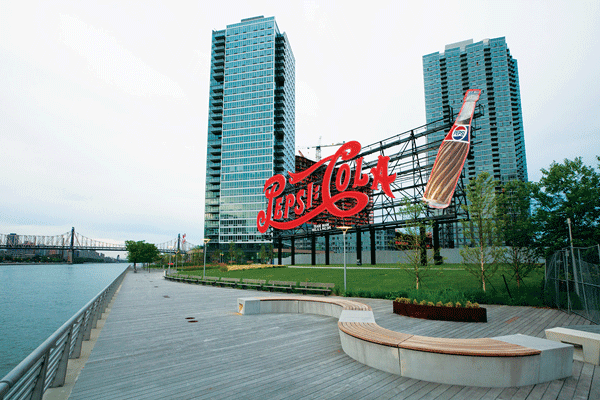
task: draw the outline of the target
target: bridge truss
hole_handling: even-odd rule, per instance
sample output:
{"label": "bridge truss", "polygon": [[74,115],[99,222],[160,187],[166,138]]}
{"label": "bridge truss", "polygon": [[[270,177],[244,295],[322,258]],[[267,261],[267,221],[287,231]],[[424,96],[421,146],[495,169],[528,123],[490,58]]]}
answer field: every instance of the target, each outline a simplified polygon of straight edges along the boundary
{"label": "bridge truss", "polygon": [[[0,234],[0,249],[13,250],[49,250],[72,251],[81,250],[104,251],[127,251],[125,243],[110,243],[86,237],[78,233],[73,229],[65,234],[51,236],[31,235]],[[159,252],[169,254],[186,253],[197,246],[192,243],[181,239],[181,234],[178,237],[169,241],[155,245]]]}

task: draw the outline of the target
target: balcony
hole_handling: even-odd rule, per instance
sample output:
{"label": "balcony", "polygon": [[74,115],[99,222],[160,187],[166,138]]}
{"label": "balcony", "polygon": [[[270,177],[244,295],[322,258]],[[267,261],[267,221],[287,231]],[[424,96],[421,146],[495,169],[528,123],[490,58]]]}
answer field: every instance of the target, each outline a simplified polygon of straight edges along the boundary
{"label": "balcony", "polygon": [[222,147],[222,143],[221,140],[208,140],[208,145],[213,148],[220,148]]}

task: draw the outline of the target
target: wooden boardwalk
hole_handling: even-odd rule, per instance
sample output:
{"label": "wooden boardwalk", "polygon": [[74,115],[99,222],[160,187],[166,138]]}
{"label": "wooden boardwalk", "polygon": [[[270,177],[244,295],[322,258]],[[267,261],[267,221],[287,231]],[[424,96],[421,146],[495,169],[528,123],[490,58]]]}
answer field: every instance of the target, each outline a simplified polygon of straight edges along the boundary
{"label": "wooden boardwalk", "polygon": [[[600,367],[575,361],[572,378],[519,388],[493,389],[443,385],[400,377],[368,367],[348,357],[341,348],[336,319],[322,316],[297,314],[270,314],[243,316],[237,314],[237,298],[266,294],[261,292],[191,285],[163,280],[162,274],[142,272],[135,274],[130,272],[126,277],[90,357],[72,391],[70,399],[262,399],[574,399],[600,400]],[[378,324],[386,328],[413,334],[448,337],[487,337],[518,333],[544,337],[544,328],[588,324],[584,319],[555,310],[500,306],[487,306],[489,322],[485,324],[430,321],[407,318],[393,314],[390,300],[358,299],[372,307]]]}

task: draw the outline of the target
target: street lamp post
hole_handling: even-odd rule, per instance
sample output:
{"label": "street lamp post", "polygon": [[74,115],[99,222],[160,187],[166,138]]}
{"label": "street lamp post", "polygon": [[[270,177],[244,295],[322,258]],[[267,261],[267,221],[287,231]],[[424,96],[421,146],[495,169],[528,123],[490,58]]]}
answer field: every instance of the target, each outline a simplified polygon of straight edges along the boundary
{"label": "street lamp post", "polygon": [[168,274],[172,273],[171,272],[170,270],[171,264],[171,257],[172,255],[169,251],[169,259]]}
{"label": "street lamp post", "polygon": [[346,243],[345,238],[347,231],[352,228],[349,226],[339,226],[341,227],[337,227],[343,231],[343,238],[344,258],[344,292],[346,292],[347,283],[346,276],[347,276],[346,269]]}
{"label": "street lamp post", "polygon": [[203,275],[203,279],[205,278],[206,260],[207,246],[208,242],[212,239],[208,238],[204,238],[206,239],[203,239],[205,244],[204,249],[204,262]]}

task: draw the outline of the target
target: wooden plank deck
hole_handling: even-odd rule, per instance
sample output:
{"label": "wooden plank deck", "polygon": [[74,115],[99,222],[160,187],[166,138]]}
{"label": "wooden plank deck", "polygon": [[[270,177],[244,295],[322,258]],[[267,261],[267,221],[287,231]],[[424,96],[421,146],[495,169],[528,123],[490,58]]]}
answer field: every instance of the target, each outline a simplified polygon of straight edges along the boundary
{"label": "wooden plank deck", "polygon": [[[72,391],[70,399],[302,399],[587,399],[600,399],[600,367],[575,361],[572,377],[539,385],[505,389],[452,386],[420,381],[386,373],[366,366],[353,360],[341,350],[336,319],[317,315],[281,314],[267,314],[241,317],[237,312],[237,297],[265,296],[264,292],[196,285],[166,281],[160,273],[141,273],[127,275],[90,357]],[[544,337],[544,329],[557,326],[589,324],[582,318],[555,310],[524,307],[488,306],[488,324],[418,320],[392,314],[391,301],[374,299],[356,299],[371,306],[378,324],[388,329],[421,335],[458,338],[487,337],[519,333]]]}

